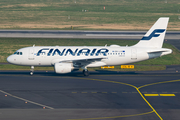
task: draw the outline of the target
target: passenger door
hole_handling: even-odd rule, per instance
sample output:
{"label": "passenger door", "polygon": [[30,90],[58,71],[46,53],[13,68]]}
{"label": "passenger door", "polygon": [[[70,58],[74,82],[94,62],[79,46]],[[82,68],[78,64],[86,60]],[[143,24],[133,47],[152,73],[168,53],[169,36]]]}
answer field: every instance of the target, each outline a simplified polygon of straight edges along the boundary
{"label": "passenger door", "polygon": [[29,53],[28,58],[30,60],[34,60],[34,49],[30,48],[32,49],[29,49]]}
{"label": "passenger door", "polygon": [[137,50],[134,48],[132,48],[131,51],[131,60],[136,60],[137,58]]}

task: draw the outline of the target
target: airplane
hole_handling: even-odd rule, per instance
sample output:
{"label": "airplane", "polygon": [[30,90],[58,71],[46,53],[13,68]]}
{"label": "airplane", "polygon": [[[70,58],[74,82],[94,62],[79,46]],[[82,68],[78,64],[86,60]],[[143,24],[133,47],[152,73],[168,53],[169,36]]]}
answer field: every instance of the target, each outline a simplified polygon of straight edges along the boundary
{"label": "airplane", "polygon": [[30,75],[33,75],[34,70],[34,66],[53,66],[56,73],[60,74],[65,73],[69,73],[74,70],[78,70],[82,67],[84,76],[89,76],[89,73],[87,68],[92,67],[108,66],[112,66],[132,63],[146,60],[163,56],[164,55],[171,54],[172,50],[171,49],[163,48],[162,47],[166,31],[169,19],[169,17],[160,17],[156,22],[150,29],[142,38],[138,43],[132,46],[124,46],[114,45],[106,46],[108,45],[102,46],[35,46],[22,48],[18,50],[7,58],[7,61],[12,64],[19,65],[27,66],[31,66]]}

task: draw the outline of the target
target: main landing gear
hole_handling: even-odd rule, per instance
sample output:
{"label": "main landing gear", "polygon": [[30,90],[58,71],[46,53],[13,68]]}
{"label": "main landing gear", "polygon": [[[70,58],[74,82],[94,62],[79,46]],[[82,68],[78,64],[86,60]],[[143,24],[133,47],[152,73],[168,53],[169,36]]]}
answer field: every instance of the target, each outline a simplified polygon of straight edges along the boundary
{"label": "main landing gear", "polygon": [[34,70],[34,66],[31,66],[30,74],[32,77]]}
{"label": "main landing gear", "polygon": [[86,66],[85,68],[84,66],[83,71],[84,76],[89,76],[89,71],[88,71]]}
{"label": "main landing gear", "polygon": [[89,72],[86,68],[86,70],[83,70],[84,77],[85,76],[89,76]]}

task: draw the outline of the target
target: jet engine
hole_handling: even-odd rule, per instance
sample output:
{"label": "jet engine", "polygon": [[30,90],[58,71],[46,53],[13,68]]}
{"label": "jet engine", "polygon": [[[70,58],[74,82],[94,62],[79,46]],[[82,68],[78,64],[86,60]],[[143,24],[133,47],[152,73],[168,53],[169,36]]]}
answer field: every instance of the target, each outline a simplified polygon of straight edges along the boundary
{"label": "jet engine", "polygon": [[71,72],[73,68],[71,63],[55,63],[54,68],[56,73],[67,73]]}

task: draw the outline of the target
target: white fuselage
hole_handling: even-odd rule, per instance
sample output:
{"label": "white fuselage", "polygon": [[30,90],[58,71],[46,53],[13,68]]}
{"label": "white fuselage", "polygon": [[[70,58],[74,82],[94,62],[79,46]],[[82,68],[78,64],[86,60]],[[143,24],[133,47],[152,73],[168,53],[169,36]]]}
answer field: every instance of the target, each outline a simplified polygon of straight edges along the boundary
{"label": "white fuselage", "polygon": [[127,64],[141,61],[163,56],[172,53],[171,49],[162,48],[163,43],[169,19],[168,17],[160,17],[156,22],[150,29],[136,45],[128,47],[129,46],[122,47],[118,45],[104,46],[60,46],[62,47],[56,46],[42,46],[38,47],[32,46],[34,47],[28,47],[17,50],[14,54],[8,57],[7,60],[10,63],[18,65],[22,65],[31,66],[31,75],[33,74],[32,72],[34,68],[34,66],[54,66],[55,72],[58,73],[68,73],[72,71],[73,69],[77,69],[82,68],[85,76],[89,76],[88,72],[87,67],[96,67],[103,66]]}
{"label": "white fuselage", "polygon": [[[75,47],[69,46],[65,46],[61,47],[57,46],[43,46],[37,47],[39,46],[33,47],[28,47],[20,49],[14,54],[8,57],[7,61],[13,64],[19,65],[32,66],[52,66],[56,63],[64,61],[79,60],[84,59],[99,58],[103,58],[100,60],[96,60],[89,64],[86,63],[88,68],[89,67],[96,67],[108,65],[116,65],[127,64],[141,61],[153,58],[159,57],[163,55],[169,54],[173,51],[171,49],[159,48],[158,49],[152,48],[138,48],[131,46],[133,47],[122,47],[115,45],[113,45],[109,47],[105,46],[93,46],[89,47],[85,46],[84,47],[80,46],[73,46]],[[163,52],[150,52],[150,53],[147,51],[165,51]],[[19,53],[19,54],[16,53],[20,52]]]}

